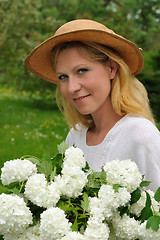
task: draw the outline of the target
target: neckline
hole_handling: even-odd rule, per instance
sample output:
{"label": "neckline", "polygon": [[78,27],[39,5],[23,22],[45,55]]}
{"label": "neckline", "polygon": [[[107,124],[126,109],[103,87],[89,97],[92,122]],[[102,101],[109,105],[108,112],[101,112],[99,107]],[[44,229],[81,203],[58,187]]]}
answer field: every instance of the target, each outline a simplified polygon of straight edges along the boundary
{"label": "neckline", "polygon": [[88,148],[94,148],[99,147],[104,144],[105,141],[110,142],[113,137],[114,136],[116,135],[120,128],[123,122],[125,122],[125,121],[129,114],[125,114],[127,115],[124,115],[121,119],[117,121],[114,125],[109,131],[104,138],[102,142],[96,145],[87,145],[86,140],[86,136],[88,129],[85,129],[84,140],[85,146]]}

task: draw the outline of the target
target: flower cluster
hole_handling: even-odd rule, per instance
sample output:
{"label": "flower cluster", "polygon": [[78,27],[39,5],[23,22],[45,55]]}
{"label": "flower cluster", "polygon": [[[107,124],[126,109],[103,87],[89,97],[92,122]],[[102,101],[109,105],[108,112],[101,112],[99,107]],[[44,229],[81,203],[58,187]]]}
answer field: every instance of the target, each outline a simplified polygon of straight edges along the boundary
{"label": "flower cluster", "polygon": [[27,227],[32,223],[32,214],[29,209],[26,205],[23,199],[15,195],[9,195],[2,193],[0,196],[0,233],[3,234],[14,232],[21,233]]}
{"label": "flower cluster", "polygon": [[[135,162],[133,162],[129,159],[121,161],[119,160],[115,160],[107,163],[104,167],[104,169],[107,174],[107,181],[113,185],[114,184],[119,184],[122,186],[126,187],[129,192],[133,192],[140,184],[142,180],[142,177]],[[133,180],[134,178],[134,182]]]}
{"label": "flower cluster", "polygon": [[24,159],[24,160],[19,159],[15,159],[15,160],[8,161],[4,163],[4,167],[2,169],[1,179],[3,184],[5,185],[9,185],[9,184],[17,181],[19,182],[23,182],[23,181],[28,179],[28,177],[37,172],[37,170],[36,165],[29,161]]}
{"label": "flower cluster", "polygon": [[1,179],[3,184],[0,189],[0,235],[3,235],[4,240],[79,240],[109,240],[113,239],[136,240],[155,240],[160,239],[160,231],[159,227],[160,221],[159,205],[160,199],[160,189],[155,193],[149,190],[144,189],[143,186],[147,186],[147,183],[142,181],[142,177],[136,164],[130,160],[126,160],[122,161],[116,160],[106,163],[101,172],[95,172],[88,168],[82,151],[79,148],[71,147],[60,152],[51,160],[39,159],[31,157],[8,161],[3,165]]}

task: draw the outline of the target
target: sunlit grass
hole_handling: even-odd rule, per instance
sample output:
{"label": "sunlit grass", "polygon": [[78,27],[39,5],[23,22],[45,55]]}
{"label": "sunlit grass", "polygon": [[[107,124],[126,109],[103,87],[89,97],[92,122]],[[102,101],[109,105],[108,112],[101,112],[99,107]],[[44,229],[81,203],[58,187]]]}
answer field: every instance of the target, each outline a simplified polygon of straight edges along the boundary
{"label": "sunlit grass", "polygon": [[46,104],[46,110],[44,104],[42,109],[41,106],[36,107],[32,99],[32,102],[26,94],[18,95],[12,92],[6,92],[0,94],[0,167],[2,167],[4,161],[13,159],[18,158],[25,155],[33,155],[39,157],[43,157],[44,153],[50,156],[50,157],[54,156],[57,151],[57,145],[64,140],[68,132],[68,128],[63,116],[55,106],[53,103],[53,109],[50,107],[48,110]]}

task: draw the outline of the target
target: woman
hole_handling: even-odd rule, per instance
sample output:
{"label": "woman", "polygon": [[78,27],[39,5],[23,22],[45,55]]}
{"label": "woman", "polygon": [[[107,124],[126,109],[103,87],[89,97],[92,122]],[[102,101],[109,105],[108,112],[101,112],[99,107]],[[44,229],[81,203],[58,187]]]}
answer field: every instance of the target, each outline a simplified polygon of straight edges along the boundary
{"label": "woman", "polygon": [[66,142],[71,146],[73,144],[82,149],[91,169],[99,171],[104,164],[108,161],[118,159],[122,160],[129,159],[136,162],[142,174],[145,174],[145,179],[152,182],[150,187],[154,190],[160,186],[160,133],[154,124],[154,120],[149,106],[147,93],[143,85],[136,79],[135,75],[141,72],[143,65],[143,59],[140,49],[133,43],[127,40],[101,24],[91,20],[76,20],[65,24],[58,29],[54,36],[48,39],[32,51],[27,58],[25,64],[30,71],[46,80],[57,84],[57,102],[59,107],[64,114],[68,123],[72,128],[67,137]]}

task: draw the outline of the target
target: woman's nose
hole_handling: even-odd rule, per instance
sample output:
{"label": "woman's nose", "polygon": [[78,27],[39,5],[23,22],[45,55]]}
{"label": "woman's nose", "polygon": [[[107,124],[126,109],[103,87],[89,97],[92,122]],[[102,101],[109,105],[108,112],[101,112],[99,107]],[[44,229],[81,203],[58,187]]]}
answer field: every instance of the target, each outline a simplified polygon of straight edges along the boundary
{"label": "woman's nose", "polygon": [[68,92],[72,94],[80,90],[81,89],[81,85],[79,79],[75,77],[70,77],[68,83]]}

